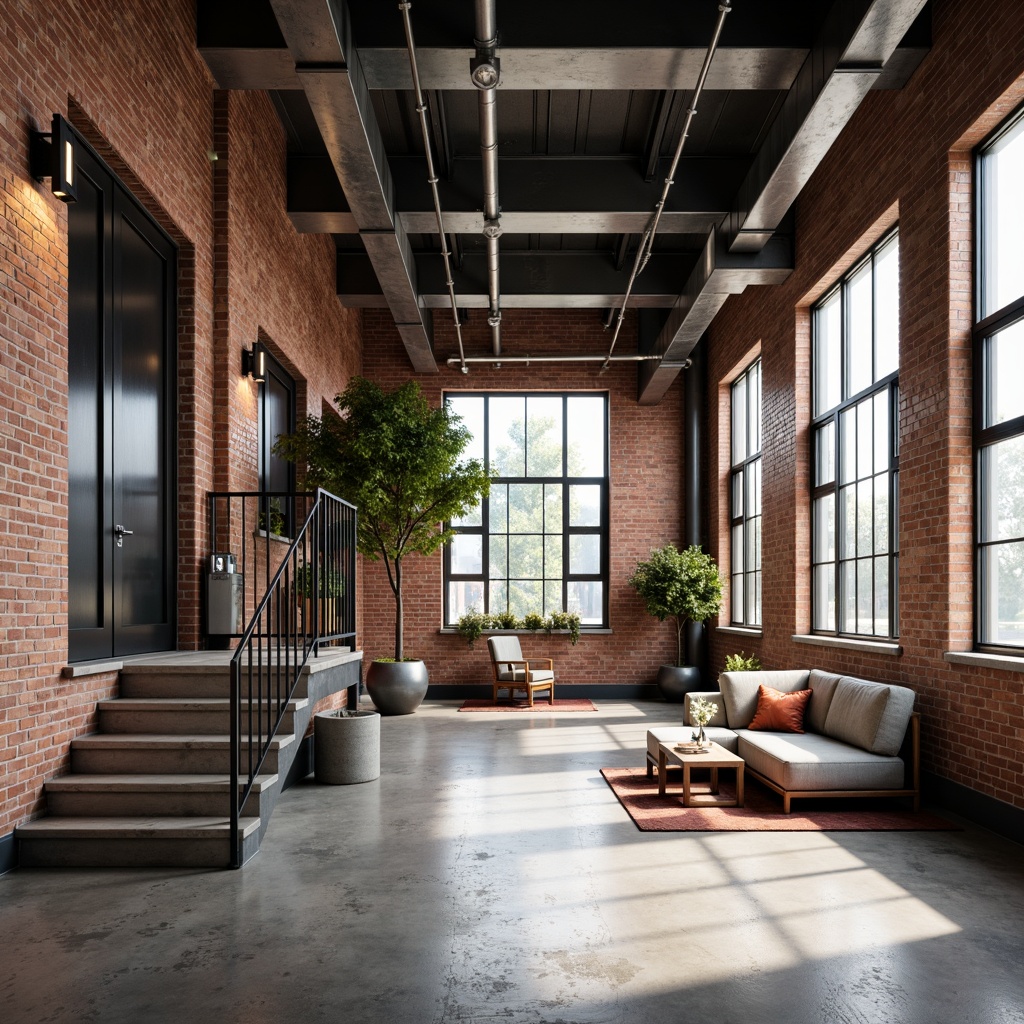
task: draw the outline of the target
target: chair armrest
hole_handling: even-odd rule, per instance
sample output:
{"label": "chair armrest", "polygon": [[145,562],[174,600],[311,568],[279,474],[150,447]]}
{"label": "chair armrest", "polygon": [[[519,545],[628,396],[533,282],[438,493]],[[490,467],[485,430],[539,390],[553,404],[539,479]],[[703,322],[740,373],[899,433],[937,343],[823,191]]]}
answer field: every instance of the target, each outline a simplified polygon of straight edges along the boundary
{"label": "chair armrest", "polygon": [[540,663],[546,664],[548,669],[553,672],[553,659],[547,658],[533,658],[525,661],[524,663],[528,670],[531,664],[535,666]]}

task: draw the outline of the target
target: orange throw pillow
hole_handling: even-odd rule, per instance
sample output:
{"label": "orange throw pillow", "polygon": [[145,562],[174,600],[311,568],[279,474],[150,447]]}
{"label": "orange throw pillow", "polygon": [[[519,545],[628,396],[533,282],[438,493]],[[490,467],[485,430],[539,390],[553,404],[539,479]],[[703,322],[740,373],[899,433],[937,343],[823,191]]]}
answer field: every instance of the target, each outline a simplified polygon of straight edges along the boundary
{"label": "orange throw pillow", "polygon": [[748,728],[753,730],[777,731],[799,733],[805,732],[803,725],[806,708],[813,691],[809,689],[792,692],[784,692],[762,685],[759,689],[757,710]]}

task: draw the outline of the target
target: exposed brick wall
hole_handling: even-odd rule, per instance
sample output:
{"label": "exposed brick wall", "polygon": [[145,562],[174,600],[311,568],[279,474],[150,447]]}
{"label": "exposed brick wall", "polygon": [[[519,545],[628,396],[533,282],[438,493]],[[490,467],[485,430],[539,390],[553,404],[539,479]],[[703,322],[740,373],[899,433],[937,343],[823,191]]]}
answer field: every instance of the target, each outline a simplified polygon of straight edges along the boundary
{"label": "exposed brick wall", "polygon": [[[445,358],[458,354],[450,319],[437,315],[435,322],[438,374],[416,376],[431,406],[439,405],[443,390],[602,390],[610,393],[611,460],[610,465],[610,623],[614,634],[586,636],[572,649],[564,637],[524,636],[521,643],[532,655],[555,658],[558,681],[565,683],[643,683],[652,681],[660,664],[675,662],[674,627],[650,618],[626,581],[638,559],[648,556],[650,548],[681,539],[682,384],[678,380],[658,407],[641,407],[636,402],[637,374],[634,364],[616,364],[600,376],[597,364],[506,364],[501,370],[475,364],[467,376],[445,365]],[[482,683],[491,680],[486,644],[479,642],[469,651],[461,636],[439,635],[442,613],[441,553],[430,558],[412,557],[407,561],[404,586],[406,655],[425,658],[432,683]],[[506,311],[502,319],[502,349],[507,355],[606,352],[609,340],[598,311]],[[393,654],[394,601],[382,563],[365,561],[361,596],[363,629],[362,642],[367,658]],[[411,377],[408,360],[389,315],[369,310],[365,316],[364,375],[391,389]],[[484,313],[474,310],[463,331],[466,354],[488,354],[492,347]],[[622,354],[636,349],[635,318],[628,317],[616,350]]]}
{"label": "exposed brick wall", "polygon": [[[13,0],[5,4],[0,39],[0,187],[5,208],[0,228],[0,437],[4,470],[0,484],[0,604],[0,837],[42,809],[42,781],[67,769],[70,739],[95,727],[95,700],[116,694],[115,674],[62,679],[67,657],[67,219],[65,207],[28,175],[29,129],[47,130],[53,111],[65,113],[179,246],[178,309],[179,646],[186,648],[200,643],[200,586],[206,546],[206,493],[216,485],[249,486],[254,482],[255,404],[252,385],[240,376],[240,352],[261,333],[297,378],[309,411],[320,411],[322,397],[334,395],[361,363],[360,313],[341,309],[334,295],[334,259],[329,238],[297,235],[285,216],[284,135],[265,94],[235,94],[217,101],[221,118],[214,132],[215,84],[196,50],[193,0],[174,0],[155,9],[143,0],[81,0],[69,21],[66,7],[48,0]],[[215,229],[227,231],[215,294]],[[213,188],[231,161],[227,188]],[[208,153],[224,145],[223,161],[211,162]]]}
{"label": "exposed brick wall", "polygon": [[[742,647],[757,652],[767,667],[810,665],[906,684],[916,690],[923,719],[923,766],[946,778],[1024,808],[1024,674],[950,665],[942,653],[969,649],[972,641],[973,531],[970,328],[973,316],[972,147],[1024,98],[1024,7],[1008,0],[985,7],[942,0],[934,4],[934,47],[904,91],[871,93],[803,191],[796,207],[796,270],[787,283],[774,289],[753,289],[730,299],[710,332],[709,378],[718,408],[708,417],[712,451],[727,452],[724,385],[749,347],[761,344],[764,380],[764,629],[758,641],[719,633],[712,638],[712,663],[720,669],[726,654]],[[789,637],[810,629],[809,306],[885,228],[899,220],[901,251],[900,488],[900,633],[904,654],[897,658],[794,644]],[[727,494],[720,484],[711,492],[711,522],[719,525],[714,551],[727,560]]]}

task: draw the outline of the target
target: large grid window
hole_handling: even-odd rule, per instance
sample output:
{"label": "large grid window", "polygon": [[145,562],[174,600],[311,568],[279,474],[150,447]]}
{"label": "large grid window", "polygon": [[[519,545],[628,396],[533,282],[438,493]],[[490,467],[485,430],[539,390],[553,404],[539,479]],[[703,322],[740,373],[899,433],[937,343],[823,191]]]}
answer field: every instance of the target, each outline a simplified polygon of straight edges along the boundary
{"label": "large grid window", "polygon": [[979,318],[975,326],[975,425],[977,504],[977,540],[976,637],[979,645],[1024,652],[1024,195],[1020,189],[1024,176],[1024,111],[1020,111],[978,152],[979,234],[977,278]]}
{"label": "large grid window", "polygon": [[899,270],[898,236],[893,233],[860,262],[812,310],[813,407],[812,624],[815,632],[893,638],[897,636],[898,506],[898,452]]}
{"label": "large grid window", "polygon": [[761,610],[762,586],[761,557],[761,363],[759,358],[733,384],[731,390],[731,461],[730,490],[731,526],[731,622],[736,625],[760,626],[762,621]]}
{"label": "large grid window", "polygon": [[444,622],[451,627],[470,607],[493,614],[510,611],[520,618],[530,613],[577,611],[584,626],[607,626],[608,534],[608,406],[606,394],[498,393],[455,394],[445,400],[472,432],[472,442],[465,455],[482,460],[493,477],[489,497],[464,518],[451,524],[458,533],[445,551]]}

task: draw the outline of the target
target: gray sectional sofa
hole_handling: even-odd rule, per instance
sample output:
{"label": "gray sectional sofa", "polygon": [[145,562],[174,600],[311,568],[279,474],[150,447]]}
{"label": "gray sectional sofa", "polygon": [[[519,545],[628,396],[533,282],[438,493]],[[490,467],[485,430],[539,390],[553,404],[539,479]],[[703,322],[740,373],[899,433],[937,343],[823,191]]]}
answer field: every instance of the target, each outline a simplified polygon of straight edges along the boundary
{"label": "gray sectional sofa", "polygon": [[[650,777],[658,765],[658,743],[674,743],[691,739],[690,697],[704,696],[718,704],[718,713],[706,729],[707,737],[744,759],[746,772],[782,796],[784,813],[790,813],[793,798],[873,796],[909,797],[916,811],[919,806],[919,716],[913,711],[914,693],[909,688],[815,670],[724,672],[719,677],[720,691],[689,694],[685,701],[684,724],[650,729],[647,735],[647,772]],[[808,689],[813,691],[806,708],[803,733],[760,731],[747,728],[756,713],[760,684],[785,692]]]}

